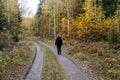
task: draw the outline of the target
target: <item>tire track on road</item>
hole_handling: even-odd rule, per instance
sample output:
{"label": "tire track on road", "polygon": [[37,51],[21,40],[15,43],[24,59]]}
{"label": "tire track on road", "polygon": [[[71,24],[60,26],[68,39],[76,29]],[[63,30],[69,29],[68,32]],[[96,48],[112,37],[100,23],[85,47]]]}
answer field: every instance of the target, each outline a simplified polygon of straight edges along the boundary
{"label": "tire track on road", "polygon": [[25,78],[24,80],[41,80],[40,76],[41,78],[41,76],[43,64],[43,55],[41,50],[39,46],[36,42],[33,41],[33,43],[36,49],[36,55],[33,63],[29,71],[28,72],[28,73]]}

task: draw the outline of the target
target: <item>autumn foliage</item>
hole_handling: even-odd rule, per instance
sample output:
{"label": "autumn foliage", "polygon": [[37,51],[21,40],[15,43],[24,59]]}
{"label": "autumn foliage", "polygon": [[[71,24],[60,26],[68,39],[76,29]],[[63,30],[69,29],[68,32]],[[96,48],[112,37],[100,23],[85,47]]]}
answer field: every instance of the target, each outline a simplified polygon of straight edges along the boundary
{"label": "autumn foliage", "polygon": [[[112,30],[116,30],[114,31],[117,32],[117,20],[116,15],[106,19],[105,17],[102,9],[101,6],[98,7],[95,14],[94,10],[94,6],[92,6],[92,3],[88,1],[88,2],[85,3],[85,12],[84,14],[80,14],[78,18],[74,19],[71,19],[70,32],[72,33],[70,33],[72,38],[74,38],[78,40],[87,41],[98,41],[107,40]],[[63,36],[66,35],[67,35],[67,20],[68,19],[64,18],[62,20],[62,28]]]}

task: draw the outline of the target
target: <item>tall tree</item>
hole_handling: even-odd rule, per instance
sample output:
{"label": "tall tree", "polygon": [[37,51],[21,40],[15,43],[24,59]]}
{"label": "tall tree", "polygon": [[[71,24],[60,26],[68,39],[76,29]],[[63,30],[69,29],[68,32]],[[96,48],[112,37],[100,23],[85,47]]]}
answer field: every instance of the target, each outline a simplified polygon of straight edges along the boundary
{"label": "tall tree", "polygon": [[114,15],[115,11],[117,8],[117,1],[119,0],[102,0],[103,7],[105,16],[108,17]]}
{"label": "tall tree", "polygon": [[[59,33],[60,29],[61,14],[63,12],[64,8],[63,9],[64,3],[63,4],[62,0],[58,0],[58,1],[53,0],[49,1],[51,0],[46,0],[42,6],[42,10],[40,15],[40,13],[38,13],[40,16],[39,20],[40,18],[39,22],[42,23],[42,28],[43,30],[41,31],[45,32],[47,30],[48,31],[47,34],[51,34],[49,33],[51,32],[52,36],[53,34],[55,38],[56,36],[56,34]],[[46,21],[49,20],[50,18],[50,23],[48,23],[52,25],[51,26],[50,28],[49,25],[46,25]],[[54,31],[50,31],[51,29],[52,30]],[[47,27],[47,28],[44,27],[48,26]],[[44,26],[45,25],[47,26]]]}
{"label": "tall tree", "polygon": [[7,20],[6,15],[7,17],[6,13],[7,13],[5,6],[5,1],[4,0],[0,0],[0,31],[3,31],[3,27],[4,29],[7,23],[6,20]]}
{"label": "tall tree", "polygon": [[117,0],[117,11],[118,23],[118,33],[120,33],[120,0]]}
{"label": "tall tree", "polygon": [[44,1],[45,0],[39,0],[40,4],[39,2],[37,12],[35,16],[36,21],[35,19],[36,23],[36,25],[39,31],[38,30],[39,33],[38,34],[42,33],[41,32],[42,27],[41,29],[42,23],[44,21],[40,21],[39,18],[42,14],[42,9]]}
{"label": "tall tree", "polygon": [[7,4],[9,5],[7,6],[8,12],[8,24],[9,24],[8,28],[13,37],[14,40],[17,41],[18,41],[19,37],[18,39],[18,35],[20,35],[22,30],[21,27],[21,15],[18,3],[18,0],[8,0]]}

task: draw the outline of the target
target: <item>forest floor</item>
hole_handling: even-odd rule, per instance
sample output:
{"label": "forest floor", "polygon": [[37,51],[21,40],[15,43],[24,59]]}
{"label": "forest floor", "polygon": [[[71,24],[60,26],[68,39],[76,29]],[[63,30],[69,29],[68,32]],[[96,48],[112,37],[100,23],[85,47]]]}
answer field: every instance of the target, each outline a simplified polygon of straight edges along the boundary
{"label": "forest floor", "polygon": [[26,73],[26,71],[31,64],[32,62],[32,60],[35,54],[34,55],[35,51],[33,50],[35,50],[31,42],[27,40],[25,41],[23,41],[17,42],[13,44],[9,44],[9,46],[5,47],[0,53],[0,80],[21,80]]}

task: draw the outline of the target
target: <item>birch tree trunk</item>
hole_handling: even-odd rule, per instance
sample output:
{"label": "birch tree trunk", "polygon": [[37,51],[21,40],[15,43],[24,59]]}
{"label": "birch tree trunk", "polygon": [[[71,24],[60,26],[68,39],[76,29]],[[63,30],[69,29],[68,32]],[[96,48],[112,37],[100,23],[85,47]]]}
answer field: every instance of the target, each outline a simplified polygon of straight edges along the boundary
{"label": "birch tree trunk", "polygon": [[120,20],[119,17],[120,19],[119,14],[119,0],[117,2],[117,10],[118,22],[118,34],[120,31],[120,22],[119,24]]}
{"label": "birch tree trunk", "polygon": [[49,14],[49,36],[50,38],[51,28],[51,18]]}
{"label": "birch tree trunk", "polygon": [[9,30],[11,28],[10,25],[10,0],[7,0],[8,10],[8,20],[7,18],[8,25]]}
{"label": "birch tree trunk", "polygon": [[55,9],[55,5],[53,5],[54,13],[54,39],[56,39],[56,16]]}
{"label": "birch tree trunk", "polygon": [[67,27],[68,25],[68,36],[70,36],[70,17],[69,4],[69,0],[67,0],[67,13],[68,23]]}
{"label": "birch tree trunk", "polygon": [[94,10],[95,22],[95,28],[96,26],[97,21],[96,16],[96,6],[97,8],[96,4],[96,0],[94,0]]}

